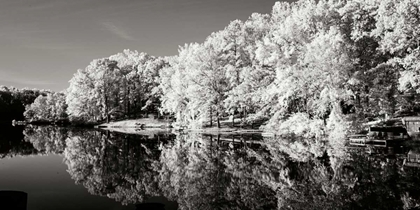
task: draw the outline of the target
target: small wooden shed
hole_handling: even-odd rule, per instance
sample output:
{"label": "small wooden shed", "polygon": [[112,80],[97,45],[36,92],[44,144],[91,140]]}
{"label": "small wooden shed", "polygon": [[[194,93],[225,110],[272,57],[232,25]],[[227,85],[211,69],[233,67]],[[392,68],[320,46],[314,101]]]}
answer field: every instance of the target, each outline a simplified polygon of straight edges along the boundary
{"label": "small wooden shed", "polygon": [[407,117],[403,117],[402,120],[403,125],[406,127],[407,132],[412,133],[419,133],[420,131],[420,116],[411,116]]}

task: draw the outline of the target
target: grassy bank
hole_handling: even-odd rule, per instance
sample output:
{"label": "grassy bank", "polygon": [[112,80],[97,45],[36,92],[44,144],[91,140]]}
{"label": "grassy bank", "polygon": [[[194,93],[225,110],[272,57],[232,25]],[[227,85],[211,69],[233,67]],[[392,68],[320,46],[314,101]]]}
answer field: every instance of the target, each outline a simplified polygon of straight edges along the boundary
{"label": "grassy bank", "polygon": [[107,123],[101,124],[96,127],[105,128],[167,128],[171,127],[171,123],[169,121],[150,118],[140,118],[142,119],[137,119],[125,120]]}

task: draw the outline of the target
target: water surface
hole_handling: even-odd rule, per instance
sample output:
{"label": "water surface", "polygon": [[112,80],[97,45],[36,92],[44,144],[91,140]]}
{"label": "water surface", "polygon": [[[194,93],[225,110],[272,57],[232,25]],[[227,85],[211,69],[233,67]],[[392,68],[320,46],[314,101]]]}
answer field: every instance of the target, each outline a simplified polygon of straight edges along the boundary
{"label": "water surface", "polygon": [[0,139],[0,190],[13,190],[27,192],[27,209],[218,209],[409,209],[420,205],[420,169],[414,166],[404,166],[404,162],[416,161],[407,159],[408,152],[415,155],[418,150],[416,144],[412,142],[390,147],[350,147],[341,142],[318,141],[307,139],[282,139],[266,138],[256,135],[205,135],[197,133],[172,133],[160,131],[140,131],[140,135],[126,134],[95,130],[72,129],[49,127],[3,127]]}

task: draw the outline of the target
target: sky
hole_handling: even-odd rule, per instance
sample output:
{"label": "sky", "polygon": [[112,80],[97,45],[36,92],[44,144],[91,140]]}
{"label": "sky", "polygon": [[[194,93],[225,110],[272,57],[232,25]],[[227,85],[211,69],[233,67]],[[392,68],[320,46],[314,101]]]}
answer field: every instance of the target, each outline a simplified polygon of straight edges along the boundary
{"label": "sky", "polygon": [[0,85],[54,90],[59,91],[66,89],[69,81],[77,69],[83,69],[94,59],[107,57],[127,49],[135,50],[157,56],[176,55],[180,45],[193,42],[203,42],[207,36],[213,32],[221,30],[235,19],[246,20],[253,12],[264,13],[270,13],[275,0],[70,0],[0,0]]}

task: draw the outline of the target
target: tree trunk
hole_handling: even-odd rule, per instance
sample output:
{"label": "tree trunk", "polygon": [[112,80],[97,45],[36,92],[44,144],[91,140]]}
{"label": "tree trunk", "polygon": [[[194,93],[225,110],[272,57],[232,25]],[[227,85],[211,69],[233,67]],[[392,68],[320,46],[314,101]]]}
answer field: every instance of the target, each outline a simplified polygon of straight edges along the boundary
{"label": "tree trunk", "polygon": [[234,112],[232,115],[232,127],[235,127],[234,120]]}
{"label": "tree trunk", "polygon": [[129,119],[131,117],[130,106],[131,106],[130,101],[130,90],[129,87],[127,91],[128,91],[127,96],[127,115]]}
{"label": "tree trunk", "polygon": [[216,115],[217,113],[217,127],[220,128],[220,121],[219,112],[217,111]]}
{"label": "tree trunk", "polygon": [[243,112],[244,111],[240,112],[241,122],[240,126],[242,129],[244,122],[244,113]]}
{"label": "tree trunk", "polygon": [[212,120],[212,109],[210,106],[210,127],[214,126],[213,125]]}
{"label": "tree trunk", "polygon": [[139,111],[140,117],[142,117],[142,113],[141,109],[142,107],[142,103],[140,99],[139,102],[139,107],[140,107]]}
{"label": "tree trunk", "polygon": [[109,123],[109,117],[108,102],[108,98],[105,92],[105,101],[104,99],[105,103],[104,102],[105,106],[105,112],[107,123]]}

